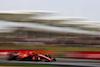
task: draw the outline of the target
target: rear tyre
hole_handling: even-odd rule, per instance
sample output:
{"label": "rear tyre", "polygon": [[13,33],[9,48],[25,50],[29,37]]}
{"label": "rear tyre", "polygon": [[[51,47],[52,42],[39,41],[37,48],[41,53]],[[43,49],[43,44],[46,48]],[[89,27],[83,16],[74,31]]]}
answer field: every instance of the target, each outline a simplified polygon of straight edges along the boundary
{"label": "rear tyre", "polygon": [[19,56],[15,59],[18,61],[22,61],[22,60]]}
{"label": "rear tyre", "polygon": [[6,59],[9,60],[13,60],[13,55],[9,54],[10,55],[7,55]]}

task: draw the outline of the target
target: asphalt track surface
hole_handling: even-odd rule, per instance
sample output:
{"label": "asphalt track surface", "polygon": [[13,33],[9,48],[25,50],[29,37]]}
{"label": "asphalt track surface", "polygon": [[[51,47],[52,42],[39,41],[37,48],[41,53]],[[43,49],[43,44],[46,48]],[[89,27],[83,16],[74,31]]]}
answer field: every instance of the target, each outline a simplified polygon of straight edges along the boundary
{"label": "asphalt track surface", "polygon": [[100,60],[92,60],[78,59],[57,59],[57,61],[55,62],[44,62],[38,61],[40,62],[30,61],[14,61],[16,60],[9,61],[4,58],[0,58],[0,63],[6,64],[4,63],[11,64],[24,64],[37,65],[45,65],[58,66],[67,66],[71,67],[69,66],[74,67],[100,67]]}

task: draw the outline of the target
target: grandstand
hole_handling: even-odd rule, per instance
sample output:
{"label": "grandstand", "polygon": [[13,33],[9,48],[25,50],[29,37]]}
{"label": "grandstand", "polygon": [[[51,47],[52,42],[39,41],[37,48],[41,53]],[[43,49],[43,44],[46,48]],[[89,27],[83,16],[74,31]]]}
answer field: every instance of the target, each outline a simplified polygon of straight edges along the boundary
{"label": "grandstand", "polygon": [[2,33],[0,33],[0,43],[1,41],[0,45],[3,45],[1,44],[6,45],[26,45],[24,44],[29,45],[42,45],[40,44],[45,45],[50,45],[48,46],[52,45],[56,46],[55,45],[59,46],[61,45],[77,47],[78,45],[78,47],[82,47],[91,46],[98,45],[100,44],[99,39],[100,41],[100,37],[98,36],[92,35],[80,34],[76,33],[78,34],[74,33],[64,33],[52,32],[48,32],[48,31],[46,32],[42,31],[38,30],[40,31],[35,31],[31,29],[27,28],[19,28],[15,31],[11,32],[7,33],[8,32],[4,33],[6,32]]}
{"label": "grandstand", "polygon": [[89,21],[85,21],[83,22],[84,19],[79,17],[78,18],[72,17],[71,18],[65,17],[45,17],[45,15],[49,15],[48,16],[51,14],[54,14],[54,12],[38,11],[1,11],[0,14],[0,19],[2,23],[5,23],[4,21],[7,21],[8,25],[8,27],[6,23],[7,30],[5,30],[5,28],[0,29],[0,43],[3,44],[4,44],[4,40],[6,44],[11,43],[9,44],[14,43],[14,45],[19,45],[30,43],[30,45],[39,44],[46,45],[50,44],[48,45],[58,45],[75,46],[82,47],[85,46],[91,46],[98,45],[100,44],[99,40],[100,40],[99,36],[100,34],[99,27],[95,27],[98,25],[93,26],[93,25],[98,22],[96,21],[92,21],[94,22]]}

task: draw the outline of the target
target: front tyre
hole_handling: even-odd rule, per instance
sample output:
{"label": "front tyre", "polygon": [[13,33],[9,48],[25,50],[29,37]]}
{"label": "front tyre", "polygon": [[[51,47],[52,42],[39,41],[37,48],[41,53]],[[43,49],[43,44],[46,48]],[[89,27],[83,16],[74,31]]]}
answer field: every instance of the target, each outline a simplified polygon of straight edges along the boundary
{"label": "front tyre", "polygon": [[36,54],[32,56],[32,60],[34,61],[38,61],[38,54]]}
{"label": "front tyre", "polygon": [[56,61],[55,57],[54,59],[53,57],[52,61]]}

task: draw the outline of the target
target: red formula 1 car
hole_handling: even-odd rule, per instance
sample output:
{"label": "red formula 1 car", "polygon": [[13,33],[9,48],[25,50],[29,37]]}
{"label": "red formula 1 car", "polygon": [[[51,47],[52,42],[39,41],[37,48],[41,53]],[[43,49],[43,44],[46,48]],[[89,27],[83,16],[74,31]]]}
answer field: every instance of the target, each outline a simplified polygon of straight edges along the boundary
{"label": "red formula 1 car", "polygon": [[40,54],[36,54],[35,52],[31,51],[27,51],[25,52],[9,52],[7,55],[6,59],[9,60],[19,60],[19,61],[23,60],[27,60],[40,61],[50,62],[51,61],[56,61],[56,59],[54,58],[51,59],[51,55],[47,54],[46,55]]}

